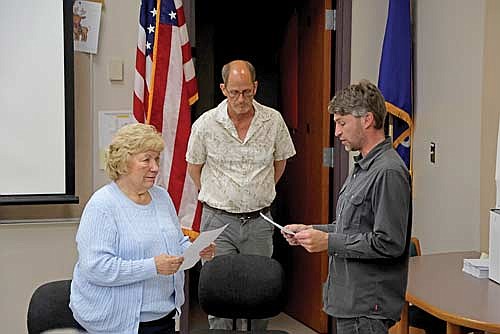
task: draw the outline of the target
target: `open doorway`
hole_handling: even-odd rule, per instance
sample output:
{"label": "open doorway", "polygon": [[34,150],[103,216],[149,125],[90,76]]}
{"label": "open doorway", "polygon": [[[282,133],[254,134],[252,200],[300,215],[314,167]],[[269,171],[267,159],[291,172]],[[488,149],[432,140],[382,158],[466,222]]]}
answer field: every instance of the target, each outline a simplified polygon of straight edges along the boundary
{"label": "open doorway", "polygon": [[[256,100],[282,112],[289,128],[298,154],[288,161],[284,176],[277,187],[277,197],[273,206],[273,217],[281,224],[297,223],[316,224],[326,224],[330,222],[334,206],[335,189],[343,182],[347,161],[345,156],[336,157],[335,161],[336,169],[323,165],[324,148],[335,145],[330,117],[327,112],[327,104],[335,87],[340,87],[349,83],[349,71],[340,70],[349,65],[345,53],[336,52],[336,34],[326,28],[327,11],[342,4],[350,9],[351,0],[306,0],[272,1],[257,0],[235,6],[235,1],[225,0],[210,1],[196,0],[196,44],[197,76],[199,88],[199,100],[195,105],[195,117],[217,105],[224,98],[219,89],[221,67],[229,61],[236,59],[248,59],[255,67],[259,84]],[[287,274],[288,298],[286,313],[320,333],[328,333],[328,317],[322,310],[322,283],[326,278],[328,270],[327,254],[309,254],[301,248],[289,247],[278,233],[275,239],[274,257],[282,263]],[[345,20],[349,27],[350,39],[350,20]]]}
{"label": "open doorway", "polygon": [[197,115],[206,110],[212,108],[225,98],[219,90],[221,79],[220,71],[223,65],[228,62],[235,59],[242,59],[250,61],[256,68],[259,86],[256,98],[259,102],[279,110],[281,106],[280,96],[279,55],[287,22],[300,1],[272,1],[256,0],[236,7],[234,1],[226,0],[209,1],[203,0],[196,0],[195,4],[196,8],[196,42],[197,76],[200,88],[199,93],[200,98],[196,106]]}

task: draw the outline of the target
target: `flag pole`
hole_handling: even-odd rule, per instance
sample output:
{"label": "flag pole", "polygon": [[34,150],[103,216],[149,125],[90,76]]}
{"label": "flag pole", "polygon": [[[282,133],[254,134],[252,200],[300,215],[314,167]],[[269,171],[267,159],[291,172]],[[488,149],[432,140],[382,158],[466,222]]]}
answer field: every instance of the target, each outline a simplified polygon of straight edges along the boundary
{"label": "flag pole", "polygon": [[159,34],[158,34],[161,5],[161,0],[157,0],[157,11],[155,23],[155,36],[153,54],[152,69],[150,81],[150,93],[148,99],[148,106],[146,119],[144,124],[150,124],[151,117],[154,92],[154,85],[156,69],[157,47]]}

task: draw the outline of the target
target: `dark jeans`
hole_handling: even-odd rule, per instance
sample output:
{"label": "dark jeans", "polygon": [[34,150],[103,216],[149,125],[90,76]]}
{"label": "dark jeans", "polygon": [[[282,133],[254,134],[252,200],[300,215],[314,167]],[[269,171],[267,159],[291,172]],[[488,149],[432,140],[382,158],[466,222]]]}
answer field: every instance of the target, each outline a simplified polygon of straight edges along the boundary
{"label": "dark jeans", "polygon": [[337,334],[387,334],[389,329],[394,323],[394,321],[386,319],[375,319],[364,317],[360,317],[356,318],[336,318],[337,328]]}
{"label": "dark jeans", "polygon": [[175,334],[175,321],[173,318],[175,315],[175,310],[166,316],[160,319],[148,322],[141,322],[139,325],[138,334]]}

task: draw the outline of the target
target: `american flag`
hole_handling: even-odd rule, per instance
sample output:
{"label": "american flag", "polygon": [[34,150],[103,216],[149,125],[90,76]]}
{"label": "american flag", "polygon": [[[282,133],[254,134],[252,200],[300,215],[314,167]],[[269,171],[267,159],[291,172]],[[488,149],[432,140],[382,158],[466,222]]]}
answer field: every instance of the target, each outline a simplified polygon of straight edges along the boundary
{"label": "american flag", "polygon": [[190,230],[199,231],[201,208],[197,200],[197,191],[194,184],[187,173],[187,167],[185,156],[191,125],[190,107],[198,98],[197,87],[194,68],[184,12],[181,0],[142,0],[140,9],[138,42],[136,54],[136,65],[133,113],[138,122],[152,124],[161,132],[166,144],[165,150],[161,156],[160,171],[156,183],[168,190],[178,214],[182,227]]}

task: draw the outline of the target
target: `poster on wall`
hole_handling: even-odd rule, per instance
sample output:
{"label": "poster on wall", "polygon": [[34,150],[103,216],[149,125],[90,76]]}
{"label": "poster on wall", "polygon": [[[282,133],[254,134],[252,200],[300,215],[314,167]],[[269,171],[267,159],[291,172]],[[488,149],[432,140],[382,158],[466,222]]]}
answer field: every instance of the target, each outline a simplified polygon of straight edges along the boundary
{"label": "poster on wall", "polygon": [[98,114],[98,138],[99,146],[98,150],[99,158],[99,169],[104,171],[104,159],[105,151],[111,142],[113,137],[117,130],[128,124],[138,123],[133,116],[132,111],[128,110],[118,110],[116,111],[100,111]]}
{"label": "poster on wall", "polygon": [[73,6],[73,30],[74,50],[76,51],[97,54],[99,30],[102,5],[100,2],[81,0],[75,0]]}

